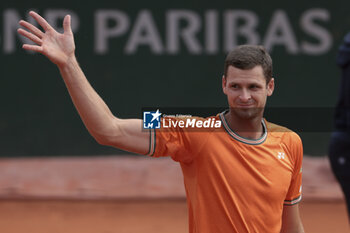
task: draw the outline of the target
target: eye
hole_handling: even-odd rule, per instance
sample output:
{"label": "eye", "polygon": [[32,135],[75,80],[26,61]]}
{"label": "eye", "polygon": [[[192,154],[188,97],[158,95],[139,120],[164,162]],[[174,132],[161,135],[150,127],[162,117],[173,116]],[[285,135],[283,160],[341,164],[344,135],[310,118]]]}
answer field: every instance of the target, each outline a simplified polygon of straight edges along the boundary
{"label": "eye", "polygon": [[236,89],[240,88],[239,87],[239,85],[237,84],[231,84],[231,88]]}
{"label": "eye", "polygon": [[249,86],[249,88],[255,90],[253,89],[258,89],[261,87],[259,85],[253,84]]}

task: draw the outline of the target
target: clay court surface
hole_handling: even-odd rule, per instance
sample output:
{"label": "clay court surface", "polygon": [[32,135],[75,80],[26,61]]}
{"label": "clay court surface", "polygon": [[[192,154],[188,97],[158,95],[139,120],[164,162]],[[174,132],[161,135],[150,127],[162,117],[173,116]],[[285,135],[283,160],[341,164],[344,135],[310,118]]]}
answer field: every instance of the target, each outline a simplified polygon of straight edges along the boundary
{"label": "clay court surface", "polygon": [[[0,159],[0,233],[152,233],[156,232],[165,233],[188,233],[187,212],[181,170],[178,165],[169,159],[155,159],[135,157],[116,157],[72,158],[64,158],[5,159]],[[300,206],[302,219],[307,233],[350,233],[345,206],[339,186],[335,181],[330,171],[329,164],[326,158],[315,158],[305,157],[303,165],[303,192],[304,198]]]}
{"label": "clay court surface", "polygon": [[[172,200],[104,201],[47,201],[40,200],[36,201],[0,201],[0,232],[3,233],[152,233],[156,232],[165,233],[184,233],[188,232],[187,225],[187,215],[186,204],[184,200]],[[306,233],[348,233],[349,231],[345,210],[344,202],[303,202],[301,205],[301,213]]]}

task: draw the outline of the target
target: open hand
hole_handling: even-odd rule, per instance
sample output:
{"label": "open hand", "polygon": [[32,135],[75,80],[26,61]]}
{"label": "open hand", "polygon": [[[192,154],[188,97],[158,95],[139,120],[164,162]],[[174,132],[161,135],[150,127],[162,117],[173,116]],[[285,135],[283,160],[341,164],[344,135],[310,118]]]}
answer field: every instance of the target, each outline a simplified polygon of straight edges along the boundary
{"label": "open hand", "polygon": [[54,63],[59,66],[65,65],[70,59],[74,57],[75,46],[73,34],[71,28],[71,19],[70,15],[66,15],[63,22],[64,34],[59,33],[42,17],[34,11],[30,11],[29,15],[35,19],[42,28],[43,28],[44,32],[39,29],[35,26],[23,20],[20,21],[19,24],[29,30],[29,32],[21,28],[18,29],[18,33],[26,37],[35,43],[36,45],[23,44],[23,49],[41,53],[46,56]]}

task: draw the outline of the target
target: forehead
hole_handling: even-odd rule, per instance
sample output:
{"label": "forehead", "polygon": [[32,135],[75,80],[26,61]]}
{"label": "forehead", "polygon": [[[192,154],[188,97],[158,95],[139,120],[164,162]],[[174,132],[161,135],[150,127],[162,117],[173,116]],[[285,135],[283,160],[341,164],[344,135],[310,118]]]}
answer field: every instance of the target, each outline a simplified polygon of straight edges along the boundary
{"label": "forehead", "polygon": [[249,69],[245,70],[237,68],[233,66],[229,66],[227,71],[226,78],[228,82],[266,82],[266,80],[264,76],[262,67],[259,65]]}

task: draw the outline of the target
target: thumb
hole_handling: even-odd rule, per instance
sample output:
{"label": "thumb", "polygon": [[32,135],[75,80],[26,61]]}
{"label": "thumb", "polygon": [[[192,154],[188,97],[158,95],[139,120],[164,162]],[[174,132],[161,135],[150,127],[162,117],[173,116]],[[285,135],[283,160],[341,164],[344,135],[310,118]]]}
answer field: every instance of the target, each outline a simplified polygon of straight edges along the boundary
{"label": "thumb", "polygon": [[63,22],[64,34],[68,33],[71,34],[72,34],[71,23],[71,17],[70,15],[66,15]]}

